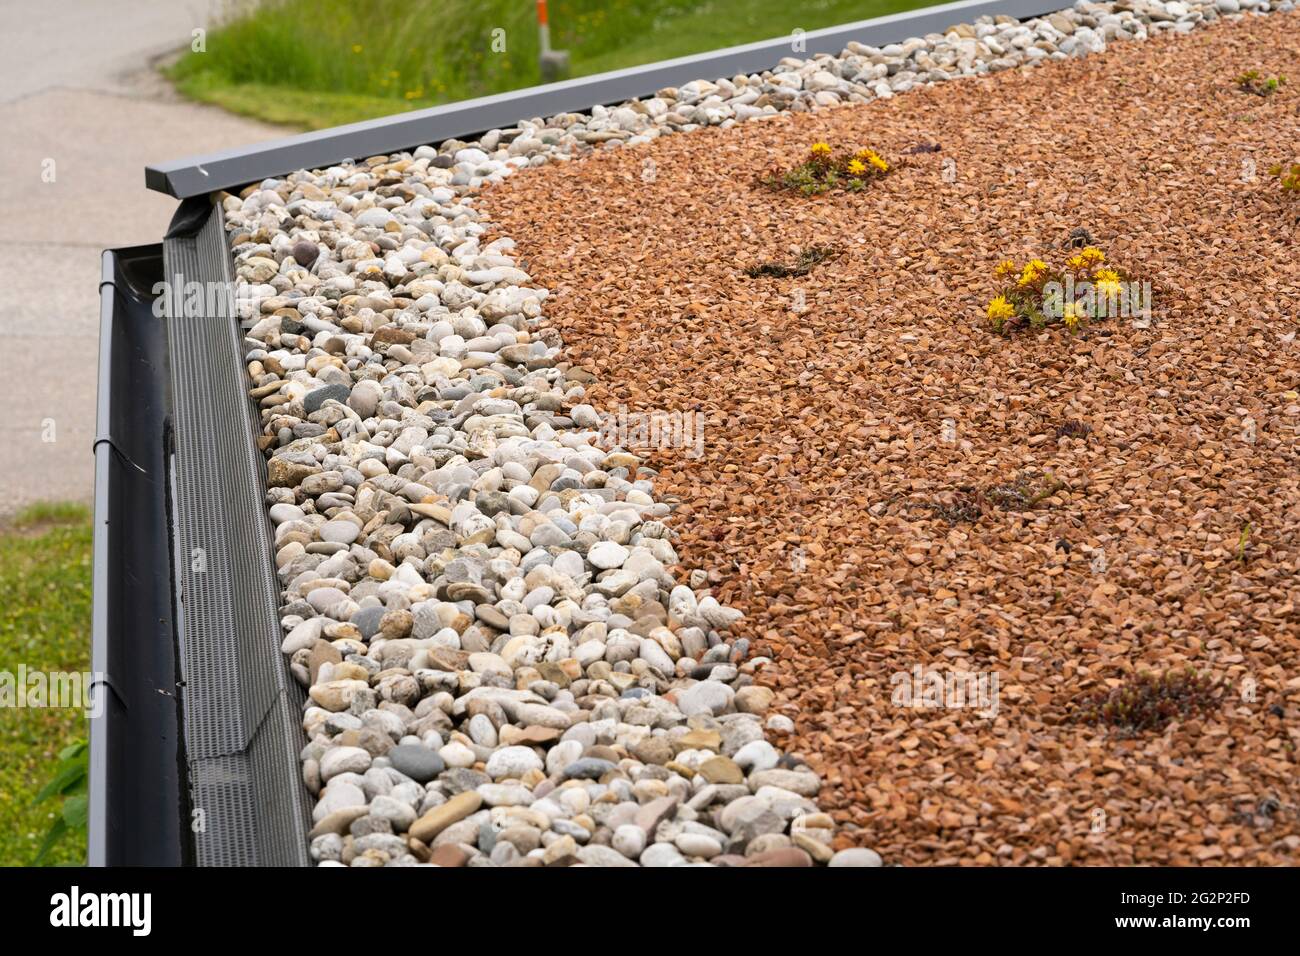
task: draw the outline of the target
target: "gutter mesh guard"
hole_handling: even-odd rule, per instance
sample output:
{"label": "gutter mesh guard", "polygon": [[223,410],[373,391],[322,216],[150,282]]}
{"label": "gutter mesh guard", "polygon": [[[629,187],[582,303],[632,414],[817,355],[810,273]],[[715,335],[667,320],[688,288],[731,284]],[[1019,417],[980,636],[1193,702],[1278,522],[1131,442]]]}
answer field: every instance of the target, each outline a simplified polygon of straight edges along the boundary
{"label": "gutter mesh guard", "polygon": [[[196,859],[200,865],[307,865],[308,795],[302,783],[297,756],[304,742],[298,724],[304,696],[280,651],[279,592],[265,510],[264,464],[254,442],[255,427],[247,396],[233,296],[234,281],[220,207],[199,199],[181,206],[164,246],[165,273],[171,280],[168,297],[175,438],[176,576],[181,594],[180,639],[185,691],[184,716]],[[200,203],[208,209],[197,232],[185,230]]]}

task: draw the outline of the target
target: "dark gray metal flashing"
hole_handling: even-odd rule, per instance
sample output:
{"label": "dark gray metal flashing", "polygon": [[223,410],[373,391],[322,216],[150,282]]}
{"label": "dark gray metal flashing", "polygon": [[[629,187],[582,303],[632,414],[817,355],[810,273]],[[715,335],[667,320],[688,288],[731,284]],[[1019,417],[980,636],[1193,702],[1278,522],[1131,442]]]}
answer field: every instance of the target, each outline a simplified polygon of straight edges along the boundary
{"label": "dark gray metal flashing", "polygon": [[1058,10],[1066,0],[965,0],[799,34],[803,49],[796,52],[790,35],[734,47],[386,117],[200,156],[152,165],[145,170],[148,188],[182,198],[233,188],[300,169],[317,169],[345,160],[392,153],[453,138],[468,139],[527,118],[590,110],[593,106],[619,103],[698,79],[713,79],[770,70],[785,56],[809,57],[821,53],[840,54],[850,40],[876,46],[942,31],[954,24],[985,16],[1005,15],[1022,19]]}
{"label": "dark gray metal flashing", "polygon": [[184,714],[196,860],[201,865],[306,865],[310,811],[297,757],[305,741],[300,726],[304,693],[292,678],[280,649],[279,592],[265,507],[264,462],[255,444],[254,411],[248,399],[234,304],[232,267],[219,208],[202,199],[183,204],[163,245],[166,275],[171,277],[168,301],[172,392],[175,427],[176,574],[180,595],[181,664],[186,688]]}

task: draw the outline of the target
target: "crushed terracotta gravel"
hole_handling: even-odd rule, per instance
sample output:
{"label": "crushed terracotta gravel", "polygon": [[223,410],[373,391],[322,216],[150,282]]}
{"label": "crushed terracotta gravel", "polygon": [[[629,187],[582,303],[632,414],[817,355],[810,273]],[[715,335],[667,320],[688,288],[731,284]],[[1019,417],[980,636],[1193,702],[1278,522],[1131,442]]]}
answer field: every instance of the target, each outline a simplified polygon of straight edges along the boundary
{"label": "crushed terracotta gravel", "polygon": [[[597,375],[589,397],[599,410],[702,410],[707,421],[702,459],[671,449],[653,453],[657,491],[681,499],[673,521],[686,567],[709,568],[715,595],[747,613],[743,628],[777,662],[761,672],[798,728],[788,742],[827,777],[820,801],[845,826],[838,845],[863,844],[902,864],[1294,864],[1300,857],[1296,745],[1300,740],[1300,355],[1300,268],[1294,246],[1300,207],[1265,171],[1300,147],[1300,82],[1264,99],[1235,91],[1238,73],[1294,74],[1300,14],[1278,14],[1113,47],[1102,55],[935,86],[888,100],[671,137],[517,175],[480,200],[501,234],[513,236],[535,280],[555,291],[547,310],[574,360]],[[1087,227],[1112,260],[1155,277],[1155,322],[1147,330],[1114,320],[1072,339],[1062,328],[999,339],[982,318],[999,259],[1055,254],[1074,228]],[[1073,701],[1133,673],[1191,664],[1224,683],[1223,702],[1209,715],[1127,741],[1070,720]],[[798,162],[811,142],[873,147],[892,160],[919,143],[939,143],[863,193],[806,199],[770,193],[754,183],[770,164]],[[892,705],[890,676],[917,666],[998,673],[1001,708],[992,720],[963,709],[912,710]],[[963,486],[987,487],[1049,472],[1067,486],[1027,512],[988,510],[976,520],[948,522],[933,512]],[[744,268],[834,242],[844,252],[800,279],[747,278]],[[1056,437],[1071,418],[1092,426],[1084,437]],[[799,289],[808,309],[792,312]]]}

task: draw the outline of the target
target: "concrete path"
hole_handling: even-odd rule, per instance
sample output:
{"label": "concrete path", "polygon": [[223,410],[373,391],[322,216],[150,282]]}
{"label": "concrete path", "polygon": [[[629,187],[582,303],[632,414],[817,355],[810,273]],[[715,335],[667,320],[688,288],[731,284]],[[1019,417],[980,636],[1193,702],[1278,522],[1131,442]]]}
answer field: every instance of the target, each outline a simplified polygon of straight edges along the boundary
{"label": "concrete path", "polygon": [[105,248],[160,241],[177,201],[144,189],[145,164],[281,136],[285,131],[181,100],[151,67],[155,59],[190,44],[193,29],[204,26],[222,4],[177,0],[0,0],[0,57],[5,81],[0,86],[0,397],[0,518],[37,500],[92,500],[98,340],[100,253]]}

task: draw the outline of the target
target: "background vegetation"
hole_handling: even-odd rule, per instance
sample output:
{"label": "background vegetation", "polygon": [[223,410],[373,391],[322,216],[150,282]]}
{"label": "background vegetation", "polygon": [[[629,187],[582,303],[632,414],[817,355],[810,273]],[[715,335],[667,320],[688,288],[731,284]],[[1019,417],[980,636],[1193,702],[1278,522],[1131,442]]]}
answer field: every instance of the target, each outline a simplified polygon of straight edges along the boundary
{"label": "background vegetation", "polygon": [[[167,70],[181,92],[188,96],[267,121],[308,128],[321,128],[540,83],[534,0],[266,0],[207,32],[204,52],[190,52]],[[927,0],[810,0],[797,4],[779,0],[551,0],[552,48],[569,50],[573,75],[591,74],[788,34],[795,29],[811,30],[928,5]],[[505,52],[493,52],[493,30],[504,30]]]}
{"label": "background vegetation", "polygon": [[[90,664],[91,574],[92,525],[87,508],[70,505],[37,505],[0,529],[0,669],[16,674],[21,663],[29,670],[88,672]],[[48,708],[36,709],[0,708],[0,865],[30,865],[51,825],[62,811],[57,798],[33,807],[33,800],[58,769],[60,752],[75,740],[86,736],[89,728],[81,710]],[[59,841],[46,860],[52,863],[78,863],[85,859],[85,832],[78,830]]]}

